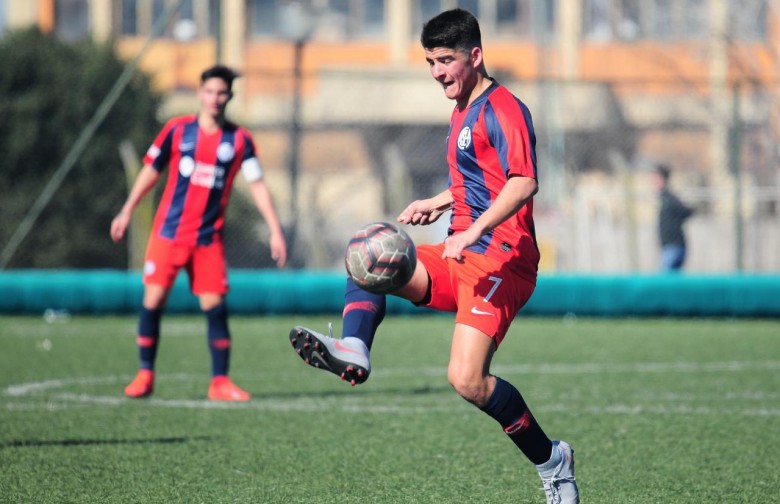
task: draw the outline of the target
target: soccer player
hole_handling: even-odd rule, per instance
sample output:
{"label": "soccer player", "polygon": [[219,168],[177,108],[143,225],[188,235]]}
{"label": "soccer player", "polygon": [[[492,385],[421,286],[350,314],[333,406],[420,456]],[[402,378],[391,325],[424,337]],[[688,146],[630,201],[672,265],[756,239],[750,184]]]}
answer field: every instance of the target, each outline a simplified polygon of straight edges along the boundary
{"label": "soccer player", "polygon": [[[451,209],[449,234],[441,244],[419,246],[417,267],[409,283],[393,293],[420,306],[456,313],[447,378],[458,394],[500,423],[506,434],[539,471],[548,502],[577,503],[580,499],[574,477],[573,449],[565,442],[549,440],[516,387],[489,372],[491,360],[519,309],[528,301],[535,287],[539,257],[533,221],[533,195],[538,191],[534,132],[530,114],[525,105],[486,73],[478,21],[470,12],[456,8],[435,16],[423,26],[421,41],[432,77],[442,88],[446,97],[455,101],[447,142],[450,187],[433,197],[412,202],[396,219],[403,224],[428,225]],[[369,353],[375,333],[385,313],[386,297],[362,291],[349,279],[346,286],[342,339],[336,339],[299,326],[291,329],[290,340],[306,363],[332,372],[353,384],[364,382],[371,372]]]}
{"label": "soccer player", "polygon": [[192,293],[198,296],[200,307],[207,319],[207,333],[212,365],[212,378],[208,392],[209,400],[248,401],[251,395],[235,385],[228,376],[229,356],[231,342],[225,298],[228,288],[226,265],[222,235],[225,211],[235,177],[240,171],[248,183],[255,203],[270,229],[270,250],[277,267],[284,267],[287,255],[286,243],[271,195],[263,180],[263,174],[250,133],[225,119],[225,109],[232,97],[232,82],[238,75],[230,68],[218,65],[202,71],[198,93],[200,105],[198,114],[174,118],[167,122],[144,157],[144,164],[121,211],[112,221],[110,234],[115,243],[122,239],[130,222],[133,210],[159,179],[164,169],[168,169],[167,183],[157,210],[147,249],[143,277],[145,286],[137,338],[140,354],[140,370],[124,391],[127,396],[137,398],[148,396],[153,392],[155,362],[160,336],[160,320],[169,292],[180,269],[185,268],[189,276]]}

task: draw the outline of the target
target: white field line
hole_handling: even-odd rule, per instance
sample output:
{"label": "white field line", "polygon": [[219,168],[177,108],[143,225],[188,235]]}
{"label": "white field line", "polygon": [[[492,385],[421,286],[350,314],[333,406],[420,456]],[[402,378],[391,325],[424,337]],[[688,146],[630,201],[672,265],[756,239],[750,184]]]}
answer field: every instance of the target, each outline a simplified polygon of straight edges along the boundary
{"label": "white field line", "polygon": [[[721,372],[773,371],[780,370],[780,361],[728,361],[724,362],[696,363],[692,362],[618,363],[533,364],[503,365],[495,365],[491,370],[494,374],[505,375],[531,374],[536,375],[583,374],[644,373],[685,373],[689,374]],[[109,385],[133,379],[129,376],[90,377],[58,379],[10,385],[3,390],[3,395],[14,396],[25,396],[43,392],[50,389],[57,389],[73,385]],[[430,367],[416,368],[396,367],[375,369],[372,373],[372,378],[390,378],[398,376],[446,376],[446,367]],[[158,374],[158,381],[184,382],[194,379],[194,375],[182,374]]]}
{"label": "white field line", "polygon": [[[761,371],[773,371],[780,370],[780,361],[726,361],[722,362],[698,363],[694,362],[658,362],[636,363],[577,363],[507,364],[497,364],[491,367],[491,373],[501,375],[519,375],[523,374],[538,375],[577,374],[670,373],[694,373]],[[385,376],[411,375],[434,376],[446,376],[446,369],[442,367],[426,367],[422,368],[394,368],[377,370],[377,375]]]}
{"label": "white field line", "polygon": [[[454,397],[444,400],[427,400],[426,405],[376,404],[368,403],[371,399],[365,396],[355,401],[347,401],[343,399],[317,400],[306,398],[282,399],[257,399],[244,403],[217,402],[205,400],[148,399],[142,404],[156,407],[182,409],[247,410],[266,412],[280,412],[315,413],[332,412],[395,415],[410,415],[440,413],[456,414],[467,413],[474,408]],[[534,406],[535,411],[547,413],[610,415],[654,415],[717,416],[722,415],[722,408],[684,404],[658,405],[624,404],[613,404],[602,406],[582,406],[575,403],[558,404],[552,403],[541,403]],[[131,404],[137,401],[119,396],[95,396],[87,394],[59,393],[45,402],[38,403],[20,402],[9,402],[3,406],[8,411],[56,411],[89,406],[116,407]],[[753,417],[780,417],[780,408],[764,408],[742,408],[736,412],[736,416]]]}
{"label": "white field line", "polygon": [[[372,403],[375,399],[367,395],[315,398],[308,396],[288,398],[266,398],[258,397],[247,403],[231,403],[197,400],[152,398],[144,400],[143,404],[165,408],[253,410],[283,412],[322,412],[326,411],[386,414],[419,414],[435,412],[465,412],[471,408],[451,393],[424,397],[422,406],[409,399],[403,404]],[[95,386],[120,385],[130,380],[131,376],[114,376],[55,379],[7,386],[1,394],[12,399],[1,406],[8,411],[25,411],[36,410],[57,411],[62,409],[94,406],[117,407],[136,402],[119,395],[96,395],[72,392],[68,389]],[[727,361],[723,362],[697,363],[692,362],[615,364],[600,363],[499,365],[494,367],[494,372],[505,375],[520,374],[671,373],[694,373],[772,371],[780,370],[780,361],[749,362]],[[640,404],[581,405],[582,398],[573,397],[570,402],[546,403],[539,401],[534,407],[535,411],[546,412],[630,415],[645,414],[670,415],[722,415],[722,409],[693,404],[713,398],[694,394],[662,393],[633,398],[640,399]],[[769,403],[777,400],[780,395],[774,391],[749,390],[737,393],[731,392],[717,396],[721,400],[746,400],[763,402],[763,408],[739,408],[739,415],[758,417],[780,417],[780,409]],[[430,367],[423,370],[410,368],[385,368],[374,372],[375,378],[390,378],[401,375],[446,376],[446,369]],[[160,374],[157,382],[185,382],[203,378],[190,374]]]}

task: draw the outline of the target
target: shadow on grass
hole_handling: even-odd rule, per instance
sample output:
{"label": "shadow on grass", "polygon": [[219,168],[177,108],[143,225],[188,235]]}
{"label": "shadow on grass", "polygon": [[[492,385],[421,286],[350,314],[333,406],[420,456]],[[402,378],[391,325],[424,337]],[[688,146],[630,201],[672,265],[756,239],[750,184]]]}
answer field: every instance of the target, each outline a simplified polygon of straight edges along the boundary
{"label": "shadow on grass", "polygon": [[214,436],[193,436],[191,437],[175,437],[140,439],[75,439],[53,440],[19,440],[0,443],[0,449],[9,448],[14,448],[58,446],[67,447],[78,446],[101,445],[132,445],[155,444],[178,444],[196,441],[204,441],[213,440]]}
{"label": "shadow on grass", "polygon": [[431,386],[383,389],[373,388],[368,389],[359,387],[352,387],[345,384],[344,390],[310,390],[304,391],[298,390],[289,392],[271,393],[252,393],[252,399],[264,400],[279,399],[298,399],[311,397],[318,398],[337,397],[361,395],[376,396],[387,395],[414,396],[447,394],[454,393],[452,387],[448,386]]}

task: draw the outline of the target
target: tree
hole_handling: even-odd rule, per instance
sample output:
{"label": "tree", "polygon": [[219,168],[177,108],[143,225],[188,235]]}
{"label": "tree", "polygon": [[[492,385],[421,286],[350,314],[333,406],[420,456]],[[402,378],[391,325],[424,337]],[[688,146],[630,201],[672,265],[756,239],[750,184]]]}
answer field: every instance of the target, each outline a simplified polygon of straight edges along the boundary
{"label": "tree", "polygon": [[[0,248],[5,245],[23,218],[121,73],[125,65],[109,45],[99,45],[89,41],[68,45],[34,28],[7,34],[0,42],[0,124]],[[157,116],[162,98],[152,90],[150,77],[137,72],[109,114],[101,125],[69,175],[8,264],[14,268],[124,268],[127,264],[127,250],[112,243],[108,234],[111,219],[127,195],[127,185],[118,147],[123,140],[129,140],[138,152],[144,152],[161,126]]]}

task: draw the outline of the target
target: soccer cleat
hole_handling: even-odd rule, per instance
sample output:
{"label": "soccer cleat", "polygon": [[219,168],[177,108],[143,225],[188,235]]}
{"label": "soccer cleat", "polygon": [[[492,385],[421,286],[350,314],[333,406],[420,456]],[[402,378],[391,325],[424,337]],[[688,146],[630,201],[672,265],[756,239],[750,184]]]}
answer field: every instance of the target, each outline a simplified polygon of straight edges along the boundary
{"label": "soccer cleat", "polygon": [[146,397],[152,394],[153,390],[154,376],[154,372],[148,369],[140,369],[132,382],[125,387],[124,392],[127,397],[136,398],[141,398]]}
{"label": "soccer cleat", "polygon": [[369,351],[363,341],[354,337],[336,339],[332,337],[332,326],[330,326],[330,337],[300,326],[295,326],[289,334],[290,342],[304,362],[311,366],[329,371],[354,386],[364,382],[368,379],[370,372],[370,366]]}
{"label": "soccer cleat", "polygon": [[555,467],[549,468],[543,468],[544,464],[541,466],[537,466],[541,477],[548,504],[579,504],[579,493],[574,474],[574,452],[570,445],[563,441],[553,441],[553,453],[557,450],[561,453],[561,460]]}
{"label": "soccer cleat", "polygon": [[213,377],[208,392],[208,399],[214,401],[229,401],[242,402],[250,400],[251,395],[234,384],[229,377],[223,375]]}

